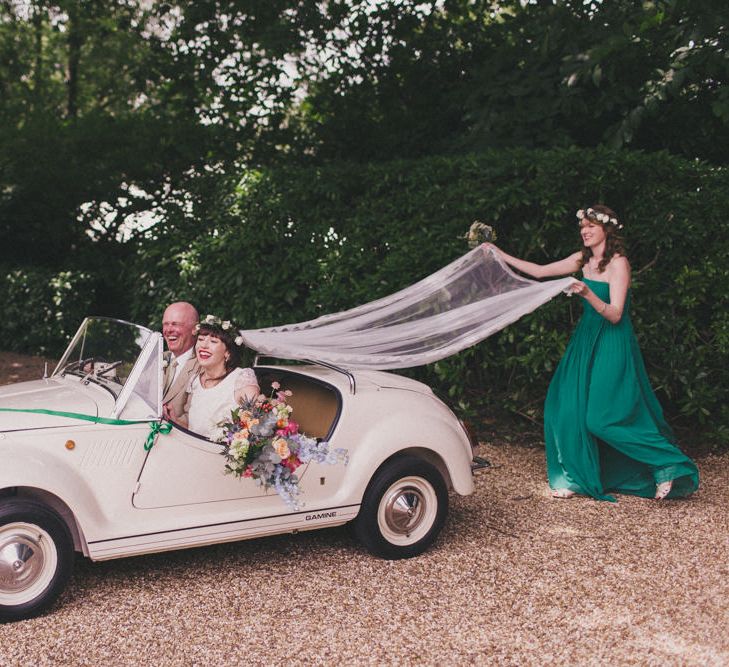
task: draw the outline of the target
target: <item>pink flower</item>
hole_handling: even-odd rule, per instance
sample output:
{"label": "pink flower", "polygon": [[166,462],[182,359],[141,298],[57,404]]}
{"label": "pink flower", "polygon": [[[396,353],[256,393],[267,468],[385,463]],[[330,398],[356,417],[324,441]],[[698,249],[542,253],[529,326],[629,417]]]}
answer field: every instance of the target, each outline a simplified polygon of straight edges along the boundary
{"label": "pink flower", "polygon": [[299,427],[298,423],[291,419],[289,419],[287,424],[276,431],[276,435],[284,437],[289,435],[293,435],[298,433],[298,429]]}
{"label": "pink flower", "polygon": [[274,381],[274,382],[271,383],[271,387],[275,390],[277,390],[281,387],[280,383]]}
{"label": "pink flower", "polygon": [[244,477],[248,478],[252,477],[252,468],[249,464],[246,468],[242,475],[242,477]]}
{"label": "pink flower", "polygon": [[299,426],[297,422],[291,419],[289,419],[288,424],[286,428],[287,432],[287,434],[292,435],[298,433]]}
{"label": "pink flower", "polygon": [[293,454],[286,459],[281,462],[287,468],[293,473],[301,464],[301,461],[299,460],[297,455]]}

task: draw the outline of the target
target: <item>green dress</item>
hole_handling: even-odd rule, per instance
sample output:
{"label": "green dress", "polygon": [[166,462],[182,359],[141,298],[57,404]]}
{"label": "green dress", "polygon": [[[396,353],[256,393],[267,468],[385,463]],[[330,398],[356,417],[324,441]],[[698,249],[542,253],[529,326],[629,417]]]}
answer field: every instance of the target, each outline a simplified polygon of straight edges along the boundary
{"label": "green dress", "polygon": [[[629,316],[630,296],[629,290],[622,318],[617,324],[610,323],[584,300],[584,311],[550,384],[546,399],[544,420],[548,480],[553,489],[565,488],[603,500],[614,500],[609,491],[653,498],[657,484],[674,479],[669,497],[686,496],[698,488],[698,471],[695,463],[679,450],[650,384]],[[583,279],[600,299],[609,303],[609,286],[607,282]]]}

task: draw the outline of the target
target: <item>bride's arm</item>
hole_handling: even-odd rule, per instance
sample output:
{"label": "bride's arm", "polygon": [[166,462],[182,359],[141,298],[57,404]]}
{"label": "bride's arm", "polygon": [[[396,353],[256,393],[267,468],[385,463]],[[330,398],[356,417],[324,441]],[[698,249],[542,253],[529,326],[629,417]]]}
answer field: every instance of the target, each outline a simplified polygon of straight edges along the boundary
{"label": "bride's arm", "polygon": [[246,385],[236,389],[235,392],[235,399],[238,404],[241,404],[245,400],[251,400],[256,398],[260,394],[260,389],[258,385]]}
{"label": "bride's arm", "polygon": [[489,247],[493,248],[505,263],[521,272],[538,279],[549,277],[569,275],[579,270],[582,253],[578,251],[563,259],[550,263],[542,265],[517,258],[508,254],[493,244],[488,244]]}
{"label": "bride's arm", "polygon": [[245,400],[253,400],[259,395],[260,390],[255,373],[252,369],[246,367],[236,380],[234,390],[234,398],[239,405]]}

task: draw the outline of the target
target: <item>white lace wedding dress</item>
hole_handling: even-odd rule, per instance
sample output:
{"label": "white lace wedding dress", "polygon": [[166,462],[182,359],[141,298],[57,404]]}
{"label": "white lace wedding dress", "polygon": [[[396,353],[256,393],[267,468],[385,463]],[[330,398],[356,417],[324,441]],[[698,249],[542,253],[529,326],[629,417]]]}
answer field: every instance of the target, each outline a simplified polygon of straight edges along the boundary
{"label": "white lace wedding dress", "polygon": [[235,368],[220,382],[215,386],[208,388],[202,387],[198,374],[193,378],[188,389],[191,395],[188,417],[188,428],[192,431],[214,440],[220,432],[219,423],[230,419],[231,411],[238,407],[235,397],[236,392],[244,387],[258,384],[254,371],[250,368]]}

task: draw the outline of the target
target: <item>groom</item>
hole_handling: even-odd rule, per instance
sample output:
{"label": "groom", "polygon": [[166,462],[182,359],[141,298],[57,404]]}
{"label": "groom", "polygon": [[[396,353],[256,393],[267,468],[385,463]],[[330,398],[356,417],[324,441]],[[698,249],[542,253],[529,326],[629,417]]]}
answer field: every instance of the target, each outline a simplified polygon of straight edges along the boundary
{"label": "groom", "polygon": [[166,419],[177,420],[184,410],[187,394],[186,390],[192,377],[198,369],[198,363],[194,351],[194,347],[196,340],[195,329],[199,319],[198,313],[194,306],[186,302],[177,302],[169,305],[164,312],[162,327],[162,331],[168,350],[164,355],[168,363],[164,376],[163,414]]}

